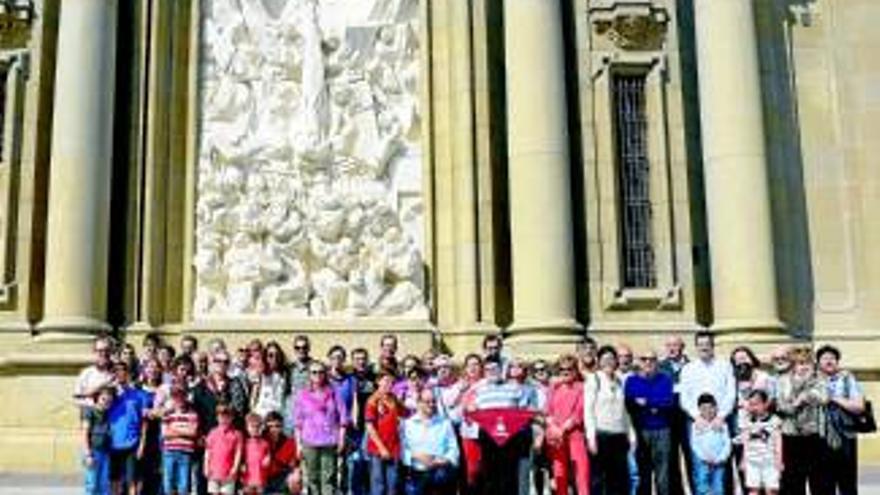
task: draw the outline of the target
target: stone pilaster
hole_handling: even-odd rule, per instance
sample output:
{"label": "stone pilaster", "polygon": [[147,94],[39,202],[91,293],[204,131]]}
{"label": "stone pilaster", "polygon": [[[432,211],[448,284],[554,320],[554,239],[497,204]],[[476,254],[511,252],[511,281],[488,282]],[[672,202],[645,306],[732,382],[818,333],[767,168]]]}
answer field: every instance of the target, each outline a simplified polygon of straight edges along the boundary
{"label": "stone pilaster", "polygon": [[44,309],[43,319],[37,328],[43,333],[54,334],[87,333],[107,328],[106,312],[112,141],[117,17],[117,0],[77,0],[61,2],[56,73],[49,190]]}
{"label": "stone pilaster", "polygon": [[576,320],[576,308],[570,180],[569,138],[567,124],[562,15],[560,2],[547,0],[506,0],[504,9],[508,120],[508,153],[514,320],[509,330],[514,342],[573,342],[581,327]]}
{"label": "stone pilaster", "polygon": [[725,332],[733,331],[760,332],[782,328],[778,314],[764,128],[753,0],[694,0],[706,196],[711,264],[714,329]]}

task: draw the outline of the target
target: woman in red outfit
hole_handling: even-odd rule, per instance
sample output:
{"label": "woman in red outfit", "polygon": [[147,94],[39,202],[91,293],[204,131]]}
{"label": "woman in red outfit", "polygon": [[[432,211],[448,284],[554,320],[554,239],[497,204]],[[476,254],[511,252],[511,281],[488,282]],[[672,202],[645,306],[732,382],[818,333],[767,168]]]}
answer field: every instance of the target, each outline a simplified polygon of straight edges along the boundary
{"label": "woman in red outfit", "polygon": [[545,442],[555,484],[555,495],[568,495],[570,464],[574,467],[575,484],[578,495],[589,495],[589,462],[586,449],[583,419],[584,415],[583,387],[577,367],[577,359],[571,355],[561,356],[558,362],[559,379],[550,383],[547,400],[546,429]]}

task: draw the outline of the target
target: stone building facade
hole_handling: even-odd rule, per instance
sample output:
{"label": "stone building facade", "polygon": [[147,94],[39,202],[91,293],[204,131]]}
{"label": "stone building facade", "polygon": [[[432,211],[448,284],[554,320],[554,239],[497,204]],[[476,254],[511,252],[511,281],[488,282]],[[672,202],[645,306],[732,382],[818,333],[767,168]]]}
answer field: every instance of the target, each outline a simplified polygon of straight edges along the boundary
{"label": "stone building facade", "polygon": [[[585,334],[642,347],[659,343],[666,335],[713,329],[725,345],[748,341],[760,350],[785,342],[834,343],[876,395],[880,362],[871,349],[880,339],[880,258],[869,253],[880,241],[880,224],[871,214],[880,204],[880,77],[880,2],[867,0],[0,0],[0,404],[0,470],[69,471],[77,469],[77,424],[70,398],[72,377],[89,358],[89,341],[96,332],[113,331],[137,344],[145,332],[221,336],[235,343],[259,336],[288,344],[295,333],[309,333],[320,348],[332,342],[373,346],[383,332],[396,332],[406,349],[440,345],[460,354],[488,334],[502,333],[514,351],[547,356],[572,348]],[[872,439],[863,457],[875,458]]]}

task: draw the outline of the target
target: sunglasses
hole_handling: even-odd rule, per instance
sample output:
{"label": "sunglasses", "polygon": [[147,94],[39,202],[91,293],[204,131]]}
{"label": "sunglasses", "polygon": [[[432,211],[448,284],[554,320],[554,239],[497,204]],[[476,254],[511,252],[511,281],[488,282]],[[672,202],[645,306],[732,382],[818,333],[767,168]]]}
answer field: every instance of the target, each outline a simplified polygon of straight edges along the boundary
{"label": "sunglasses", "polygon": [[326,373],[325,370],[311,370],[310,373],[312,375],[322,375]]}
{"label": "sunglasses", "polygon": [[[560,368],[559,369],[560,373],[572,372],[574,368],[570,367],[562,367]],[[545,370],[540,370],[543,371]]]}
{"label": "sunglasses", "polygon": [[294,350],[299,351],[307,351],[309,350],[309,346],[303,345],[296,345],[295,347],[294,345]]}

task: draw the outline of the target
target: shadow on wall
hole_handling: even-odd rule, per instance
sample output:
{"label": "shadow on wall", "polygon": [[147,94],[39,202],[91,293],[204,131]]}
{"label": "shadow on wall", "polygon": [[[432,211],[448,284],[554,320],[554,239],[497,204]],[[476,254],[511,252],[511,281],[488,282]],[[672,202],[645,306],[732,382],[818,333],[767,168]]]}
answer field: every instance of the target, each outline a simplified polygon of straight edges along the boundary
{"label": "shadow on wall", "polygon": [[790,334],[804,338],[811,338],[814,328],[813,304],[814,290],[808,216],[804,178],[804,169],[797,96],[797,69],[794,64],[791,32],[797,21],[796,13],[810,6],[816,0],[773,0],[755,2],[755,9],[764,105],[770,192],[774,231],[774,240],[780,316],[789,328]]}

